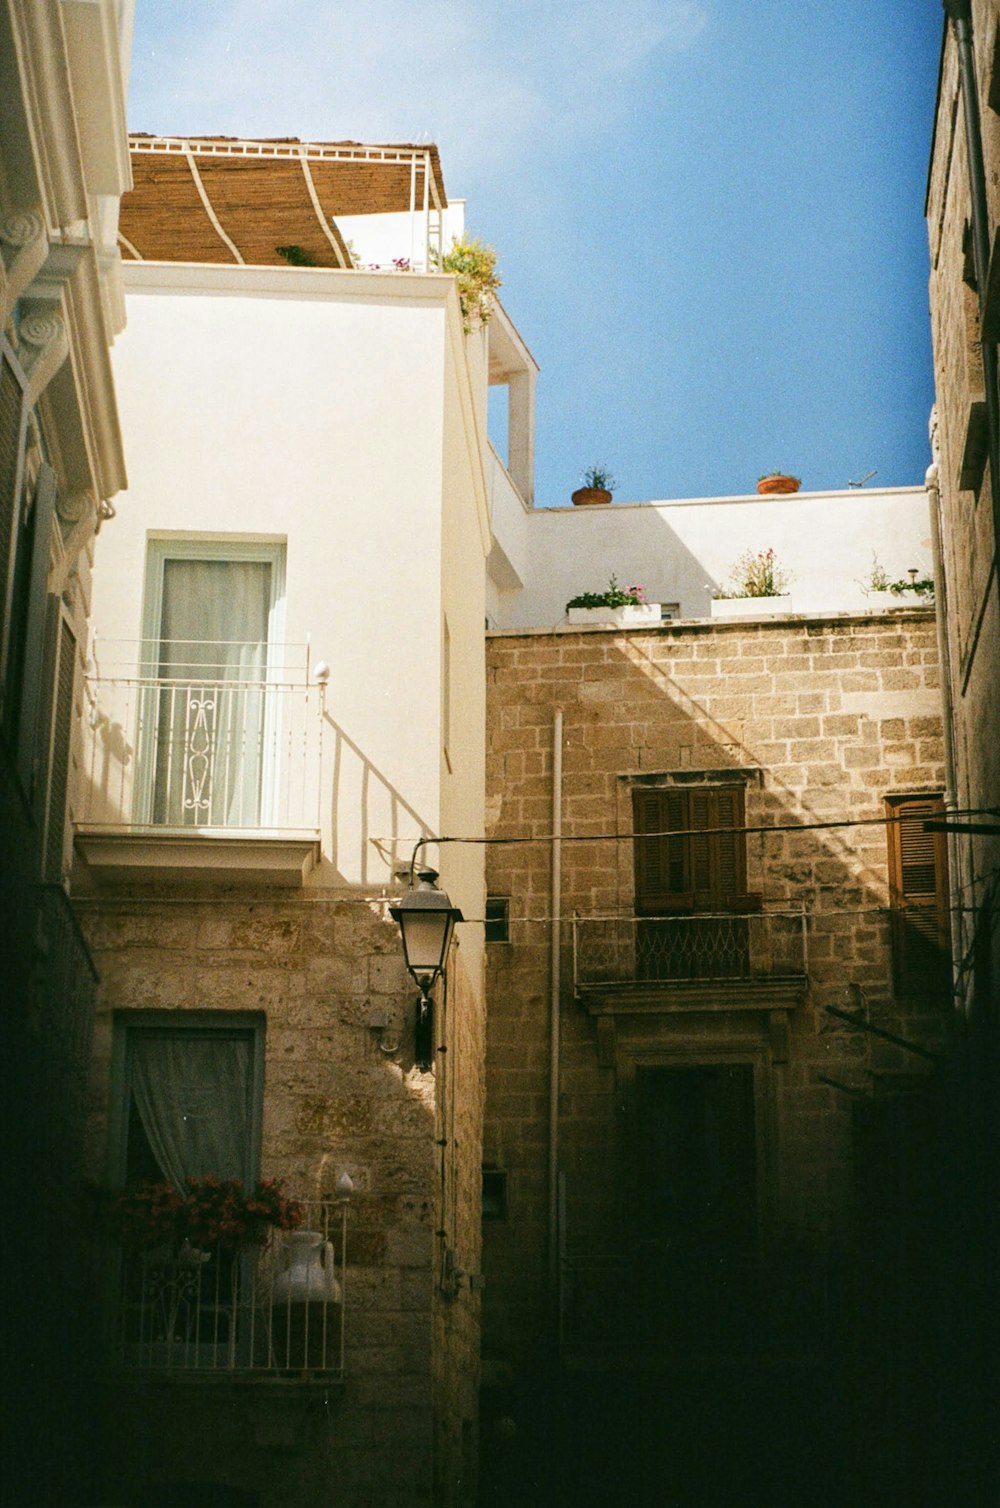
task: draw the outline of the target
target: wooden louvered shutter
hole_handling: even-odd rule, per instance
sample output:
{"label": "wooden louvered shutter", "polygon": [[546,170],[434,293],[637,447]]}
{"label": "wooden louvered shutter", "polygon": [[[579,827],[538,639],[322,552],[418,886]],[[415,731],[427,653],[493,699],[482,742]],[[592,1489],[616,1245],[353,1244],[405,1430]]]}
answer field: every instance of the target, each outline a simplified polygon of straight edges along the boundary
{"label": "wooden louvered shutter", "polygon": [[707,786],[682,789],[636,790],[633,794],[635,842],[636,910],[644,915],[680,910],[733,910],[755,909],[754,900],[746,895],[746,861],[744,825],[744,791],[742,786],[722,787]]}
{"label": "wooden louvered shutter", "polygon": [[944,815],[943,800],[937,796],[890,798],[886,803],[888,816],[896,819],[888,824],[890,899],[893,910],[893,950],[896,987],[902,992],[924,996],[948,989],[950,942],[946,834],[924,831],[926,818]]}
{"label": "wooden louvered shutter", "polygon": [[636,909],[641,913],[648,914],[692,908],[693,896],[690,880],[690,844],[688,839],[669,835],[689,828],[689,799],[686,790],[634,790],[633,800]]}
{"label": "wooden louvered shutter", "polygon": [[[705,830],[705,837],[693,835],[691,839],[695,902],[700,909],[725,909],[745,899],[746,872],[743,787],[709,787],[691,794],[691,828]],[[719,831],[728,828],[733,832]]]}
{"label": "wooden louvered shutter", "polygon": [[690,849],[691,859],[691,886],[694,896],[694,903],[703,908],[707,907],[714,898],[713,871],[713,841],[706,830],[715,826],[712,793],[707,790],[691,791],[689,806],[689,827],[695,830],[687,841]]}
{"label": "wooden louvered shutter", "polygon": [[55,680],[45,842],[44,869],[45,879],[58,883],[62,878],[67,800],[72,741],[76,659],[76,640],[65,619],[60,619],[58,631],[58,656]]}

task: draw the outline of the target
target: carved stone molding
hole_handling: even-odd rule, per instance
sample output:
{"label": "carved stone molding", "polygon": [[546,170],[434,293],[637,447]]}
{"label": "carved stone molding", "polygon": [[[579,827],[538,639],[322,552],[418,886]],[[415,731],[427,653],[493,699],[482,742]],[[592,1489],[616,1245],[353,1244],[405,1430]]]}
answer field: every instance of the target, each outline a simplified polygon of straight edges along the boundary
{"label": "carved stone molding", "polygon": [[0,223],[0,241],[11,248],[20,249],[32,243],[45,234],[45,223],[41,212],[30,210],[21,210],[7,215]]}
{"label": "carved stone molding", "polygon": [[97,531],[100,507],[95,494],[89,490],[81,490],[64,500],[59,495],[55,509],[62,525],[63,549],[58,566],[54,568],[49,584],[49,591],[63,596],[76,573],[80,557]]}
{"label": "carved stone molding", "polygon": [[36,304],[20,321],[18,329],[22,364],[28,379],[28,400],[33,406],[69,353],[69,342],[65,319],[57,305]]}
{"label": "carved stone molding", "polygon": [[44,217],[39,210],[23,209],[8,214],[0,222],[0,300],[3,323],[7,321],[17,301],[30,285],[45,263],[48,253],[48,242]]}
{"label": "carved stone molding", "polygon": [[62,521],[71,525],[80,522],[86,514],[96,519],[98,504],[94,493],[89,490],[81,490],[68,495],[60,494],[57,500],[57,514]]}
{"label": "carved stone molding", "polygon": [[65,333],[65,324],[61,314],[56,308],[38,310],[22,319],[19,326],[19,338],[42,353]]}

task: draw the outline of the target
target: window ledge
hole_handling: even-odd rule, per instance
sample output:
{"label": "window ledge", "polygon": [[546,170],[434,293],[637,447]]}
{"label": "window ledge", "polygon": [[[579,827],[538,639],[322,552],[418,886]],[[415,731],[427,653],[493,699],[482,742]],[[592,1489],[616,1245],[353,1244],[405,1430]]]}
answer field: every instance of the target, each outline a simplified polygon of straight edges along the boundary
{"label": "window ledge", "polygon": [[239,887],[271,886],[299,888],[320,857],[319,833],[248,832],[214,829],[191,831],[143,829],[127,831],[90,826],[77,827],[74,846],[98,885],[153,881],[207,884],[221,883]]}
{"label": "window ledge", "polygon": [[591,1015],[638,1014],[659,1014],[701,1012],[716,1014],[722,1012],[794,1010],[803,1002],[807,983],[805,974],[762,978],[730,978],[696,981],[659,981],[627,982],[578,987],[580,997]]}

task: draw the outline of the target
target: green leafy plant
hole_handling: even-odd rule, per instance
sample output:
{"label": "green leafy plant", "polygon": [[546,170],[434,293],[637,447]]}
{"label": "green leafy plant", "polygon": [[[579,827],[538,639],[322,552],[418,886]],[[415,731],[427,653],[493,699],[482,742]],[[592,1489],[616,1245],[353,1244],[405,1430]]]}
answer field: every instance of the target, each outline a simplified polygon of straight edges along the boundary
{"label": "green leafy plant", "polygon": [[602,592],[592,592],[582,593],[566,602],[566,611],[572,608],[594,608],[605,607],[614,608],[632,605],[640,606],[645,604],[644,588],[641,584],[624,587],[619,586],[616,577],[612,575],[607,589]]}
{"label": "green leafy plant", "polygon": [[617,485],[615,478],[606,466],[592,466],[583,472],[581,478],[582,484],[585,488],[602,490],[613,491]]}
{"label": "green leafy plant", "polygon": [[299,245],[292,244],[275,247],[276,252],[286,260],[290,265],[311,267],[317,265],[313,256]]}
{"label": "green leafy plant", "polygon": [[872,556],[872,565],[868,575],[857,582],[865,596],[875,592],[885,592],[891,590],[891,583],[888,573],[879,560],[877,553],[873,551]]}
{"label": "green leafy plant", "polygon": [[479,326],[488,323],[492,315],[496,293],[502,281],[496,265],[497,252],[477,238],[464,238],[454,240],[449,251],[441,256],[432,249],[431,259],[443,272],[455,275],[463,317],[463,327],[467,333]]}
{"label": "green leafy plant", "polygon": [[779,564],[773,548],[758,552],[746,551],[738,557],[731,570],[728,586],[717,589],[713,594],[715,599],[780,596],[793,579],[790,571]]}
{"label": "green leafy plant", "polygon": [[786,477],[795,482],[797,486],[801,486],[801,479],[780,468],[776,468],[763,474],[758,477],[758,481],[764,481],[774,477]]}
{"label": "green leafy plant", "polygon": [[896,596],[906,593],[914,593],[920,596],[933,598],[935,590],[933,578],[928,577],[918,578],[915,571],[911,571],[908,579],[901,579],[888,584],[888,590]]}

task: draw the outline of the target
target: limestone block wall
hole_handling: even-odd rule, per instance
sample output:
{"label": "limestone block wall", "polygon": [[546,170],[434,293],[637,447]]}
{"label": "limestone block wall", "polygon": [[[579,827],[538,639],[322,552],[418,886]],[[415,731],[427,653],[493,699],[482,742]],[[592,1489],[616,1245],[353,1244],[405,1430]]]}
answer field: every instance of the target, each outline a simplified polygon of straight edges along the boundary
{"label": "limestone block wall", "polygon": [[[433,1500],[434,1479],[462,1482],[462,1420],[474,1420],[477,1297],[466,1280],[446,1302],[440,1295],[443,1229],[462,1270],[478,1271],[479,1129],[481,1118],[481,1007],[462,1013],[470,995],[482,999],[457,966],[453,1018],[441,1017],[442,1064],[456,1063],[470,1091],[467,1103],[439,1104],[447,1067],[427,1075],[412,1067],[413,990],[403,968],[397,930],[383,902],[353,894],[156,896],[81,901],[78,906],[101,976],[91,1093],[89,1159],[93,1176],[105,1177],[113,1032],[132,1010],[261,1012],[266,1020],[261,1170],[304,1199],[332,1196],[339,1174],[349,1172],[355,1187],[349,1220],[345,1379],[342,1386],[306,1388],[290,1402],[253,1385],[152,1386],[112,1391],[116,1420],[109,1434],[109,1493],[126,1499],[144,1485],[174,1478],[182,1456],[185,1478],[225,1481],[259,1490],[262,1505],[311,1505],[333,1494],[343,1504],[419,1505]],[[459,1417],[433,1419],[452,1408]]]}
{"label": "limestone block wall", "polygon": [[[954,720],[955,794],[959,807],[996,807],[1000,801],[1000,746],[994,732],[1000,723],[1000,611],[993,574],[995,542],[986,428],[979,303],[970,238],[972,206],[956,46],[949,26],[943,53],[927,199],[931,268],[929,290],[934,358],[941,521]],[[977,0],[971,11],[984,157],[990,245],[1000,221],[1000,79],[994,80],[999,6],[995,0]],[[987,977],[995,891],[990,879],[1000,862],[1000,844],[995,836],[976,834],[952,841],[952,867],[965,884],[968,909],[958,952],[969,961],[975,951],[979,976]],[[976,917],[983,911],[988,925],[979,929]]]}
{"label": "limestone block wall", "polygon": [[482,947],[478,939],[469,947],[460,939],[449,969],[446,1000],[439,1024],[439,1042],[447,1050],[438,1053],[437,1084],[436,1186],[440,1192],[435,1229],[435,1283],[433,1316],[434,1502],[437,1508],[457,1508],[477,1502],[478,1414],[482,1252],[481,1231],[481,1155],[485,1089],[485,1021]]}
{"label": "limestone block wall", "polygon": [[[923,1044],[943,1041],[949,1002],[929,1005],[893,995],[887,901],[886,794],[941,791],[944,777],[935,626],[932,613],[923,610],[731,625],[672,625],[650,632],[601,630],[492,634],[488,643],[488,802],[491,837],[539,839],[488,849],[488,891],[509,898],[510,941],[487,943],[487,1097],[484,1161],[507,1177],[507,1217],[484,1224],[484,1364],[497,1382],[547,1334],[548,1145],[551,833],[554,712],[563,716],[562,872],[558,1164],[566,1188],[562,1240],[569,1254],[623,1250],[623,1191],[632,1175],[621,1150],[630,1075],[639,1061],[720,1061],[733,1054],[754,1064],[761,1236],[765,1244],[801,1236],[828,1242],[846,1237],[851,1210],[850,1092],[869,1093],[876,1075],[919,1072],[919,1058],[825,1014],[823,1007],[864,1008],[870,1019]],[[776,1036],[767,1012],[659,1008],[602,1019],[573,998],[572,916],[634,911],[631,786],[645,778],[739,769],[746,774],[747,845],[747,886],[769,908],[806,909],[809,983]]]}

